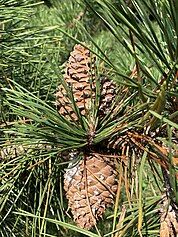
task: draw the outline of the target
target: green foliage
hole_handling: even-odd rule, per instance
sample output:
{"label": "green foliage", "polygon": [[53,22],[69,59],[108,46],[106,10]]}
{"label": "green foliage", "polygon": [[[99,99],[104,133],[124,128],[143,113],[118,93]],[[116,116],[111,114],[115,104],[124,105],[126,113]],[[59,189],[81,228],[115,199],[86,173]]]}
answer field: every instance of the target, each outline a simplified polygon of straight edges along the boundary
{"label": "green foliage", "polygon": [[[164,185],[170,190],[169,197],[174,203],[178,203],[177,180],[177,168],[175,164],[173,152],[177,150],[176,140],[177,120],[177,101],[178,97],[177,84],[177,74],[178,46],[177,42],[178,28],[178,1],[132,0],[133,7],[129,8],[124,1],[99,0],[93,1],[86,0],[80,1],[59,1],[51,0],[44,3],[39,1],[15,0],[6,1],[0,0],[0,7],[1,14],[0,37],[1,48],[0,53],[0,156],[0,232],[0,236],[110,236],[114,237],[123,236],[159,236],[159,207]],[[64,196],[63,183],[63,173],[69,162],[65,155],[70,151],[88,149],[90,145],[101,150],[105,141],[121,137],[120,148],[116,151],[118,156],[122,158],[122,151],[126,146],[126,154],[128,161],[127,168],[124,160],[118,164],[120,181],[114,209],[110,209],[106,214],[105,219],[99,223],[98,230],[85,231],[75,226],[67,211],[67,204]],[[92,141],[89,142],[89,121],[79,114],[79,122],[71,122],[57,113],[54,103],[55,99],[54,95],[57,85],[63,81],[62,71],[63,65],[76,42],[86,42],[89,46],[90,50],[97,55],[97,61],[98,75],[106,75],[114,80],[118,84],[117,111],[110,113],[100,121],[97,117],[97,106],[94,110],[96,124]],[[167,155],[162,152],[160,143],[169,149]],[[75,108],[76,103],[70,97]],[[166,163],[169,172],[164,168]],[[130,138],[126,137],[130,131]],[[96,88],[99,92],[99,83]]]}

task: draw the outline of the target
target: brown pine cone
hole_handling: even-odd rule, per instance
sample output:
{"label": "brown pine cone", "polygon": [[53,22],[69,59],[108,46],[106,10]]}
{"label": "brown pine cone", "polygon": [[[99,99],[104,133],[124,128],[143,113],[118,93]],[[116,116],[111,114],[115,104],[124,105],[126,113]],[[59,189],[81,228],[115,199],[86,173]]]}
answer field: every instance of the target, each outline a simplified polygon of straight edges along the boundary
{"label": "brown pine cone", "polygon": [[64,186],[71,210],[74,217],[75,222],[82,228],[90,229],[95,225],[97,220],[102,216],[106,208],[112,204],[117,190],[117,173],[115,169],[115,165],[113,160],[107,158],[107,155],[103,155],[95,153],[90,153],[92,154],[85,155],[83,159],[75,166],[71,168],[68,168],[65,174]]}

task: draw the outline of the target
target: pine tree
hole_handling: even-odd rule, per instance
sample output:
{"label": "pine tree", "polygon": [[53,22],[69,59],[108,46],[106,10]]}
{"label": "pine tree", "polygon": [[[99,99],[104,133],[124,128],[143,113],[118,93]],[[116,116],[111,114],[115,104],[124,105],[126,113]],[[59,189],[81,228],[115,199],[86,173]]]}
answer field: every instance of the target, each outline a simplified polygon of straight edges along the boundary
{"label": "pine tree", "polygon": [[[1,185],[0,206],[0,236],[39,236],[46,235],[75,236],[74,230],[80,236],[156,236],[177,236],[177,207],[178,203],[177,184],[177,100],[178,96],[177,89],[177,14],[178,6],[177,1],[135,0],[130,1],[133,7],[127,6],[123,0],[118,4],[114,1],[73,1],[60,2],[52,0],[50,8],[40,2],[11,0],[13,1],[0,1],[3,18],[1,26],[1,92],[0,145],[1,149],[0,178]],[[60,66],[66,61],[70,52],[71,53],[65,67],[64,76]],[[66,215],[68,204],[71,210]],[[96,22],[95,26],[90,26],[90,22]],[[150,19],[150,14],[154,20]]]}

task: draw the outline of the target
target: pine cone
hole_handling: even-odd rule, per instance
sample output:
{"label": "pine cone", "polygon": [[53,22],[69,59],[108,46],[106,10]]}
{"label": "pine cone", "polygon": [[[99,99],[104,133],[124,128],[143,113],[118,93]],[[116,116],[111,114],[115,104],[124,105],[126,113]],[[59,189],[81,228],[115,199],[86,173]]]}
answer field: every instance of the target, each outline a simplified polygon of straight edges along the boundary
{"label": "pine cone", "polygon": [[178,223],[177,210],[174,209],[170,204],[166,195],[164,197],[163,195],[163,200],[162,207],[160,211],[161,211],[160,224],[160,237],[174,237],[178,236]]}
{"label": "pine cone", "polygon": [[112,81],[110,80],[106,77],[101,77],[100,79],[101,89],[101,93],[99,107],[99,117],[102,118],[111,111],[112,104],[115,102],[116,93],[116,84]]}
{"label": "pine cone", "polygon": [[[92,56],[89,50],[80,45],[75,45],[74,49],[71,53],[69,59],[66,69],[64,78],[67,85],[71,90],[73,95],[74,101],[76,102],[76,106],[79,108],[81,115],[86,115],[91,106],[92,100],[95,96],[95,84],[94,80],[95,76],[95,56]],[[58,111],[60,114],[70,119],[77,120],[77,116],[72,105],[71,99],[68,92],[66,90],[63,85],[59,85],[56,95],[56,99]]]}
{"label": "pine cone", "polygon": [[[66,83],[67,89],[62,84],[58,86],[56,96],[56,101],[58,112],[70,120],[78,121],[78,117],[72,104],[72,100],[69,94],[70,89],[74,99],[81,115],[86,116],[89,112],[95,103],[96,95],[96,77],[95,73],[96,65],[95,66],[96,56],[92,55],[90,51],[84,47],[80,45],[75,45],[73,50],[70,55],[66,68],[64,79]],[[107,114],[110,110],[112,104],[116,94],[116,85],[111,81],[105,77],[101,77],[100,79],[101,89],[100,94],[99,110],[98,114],[100,118]]]}
{"label": "pine cone", "polygon": [[4,158],[9,157],[14,158],[27,152],[27,150],[25,150],[25,148],[21,145],[17,146],[13,145],[9,145],[7,146],[8,145],[4,146],[5,147],[1,149],[0,147],[0,159],[6,159]]}
{"label": "pine cone", "polygon": [[90,229],[95,225],[97,220],[102,216],[106,208],[112,204],[115,194],[117,190],[117,174],[115,170],[115,166],[114,162],[105,155],[94,153],[90,153],[92,154],[85,155],[83,159],[75,166],[71,168],[67,169],[65,175],[64,186],[71,210],[75,220],[78,225],[82,228]]}

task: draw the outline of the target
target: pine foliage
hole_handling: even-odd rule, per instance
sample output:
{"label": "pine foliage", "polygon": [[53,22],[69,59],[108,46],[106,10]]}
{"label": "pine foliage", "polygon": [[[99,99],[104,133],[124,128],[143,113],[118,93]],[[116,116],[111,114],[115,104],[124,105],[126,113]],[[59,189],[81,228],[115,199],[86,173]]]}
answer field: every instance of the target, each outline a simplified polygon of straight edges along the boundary
{"label": "pine foliage", "polygon": [[[0,0],[1,21],[0,26],[0,67],[1,71],[0,80],[0,236],[90,236],[94,237],[109,236],[115,237],[128,236],[177,236],[178,196],[177,125],[178,92],[177,84],[178,70],[177,66],[178,54],[177,36],[178,32],[178,2],[174,0],[146,0],[116,1],[112,0],[96,1],[84,0],[72,1],[67,0],[63,1],[52,0],[46,1],[28,0]],[[94,200],[94,206],[88,204],[86,197],[84,205],[80,202],[80,219],[77,214],[78,208],[74,197],[77,192],[77,173],[67,176],[73,169],[84,175],[79,177],[89,201]],[[93,189],[86,193],[89,179],[94,180],[94,187],[101,189],[115,189],[111,199],[103,199],[104,190],[99,194],[100,199],[93,199]],[[84,52],[87,63],[80,68],[71,60]],[[108,164],[112,169],[112,179],[106,183]],[[103,167],[95,173],[93,163]],[[83,229],[86,223],[94,227],[90,230]],[[104,211],[113,201],[113,205],[103,215]],[[103,183],[97,181],[104,173]],[[92,206],[97,209],[93,219]],[[87,96],[78,92],[84,88]],[[88,80],[81,81],[84,73]],[[73,214],[69,210],[66,195]],[[92,163],[85,169],[87,161]],[[82,78],[73,78],[78,74]],[[101,215],[103,219],[96,223]],[[70,177],[72,181],[71,187],[69,183]],[[57,94],[57,109],[55,103]],[[73,220],[73,215],[79,227]],[[69,103],[72,109],[67,108]],[[115,186],[117,180],[117,193]],[[84,209],[86,214],[81,214]]]}

